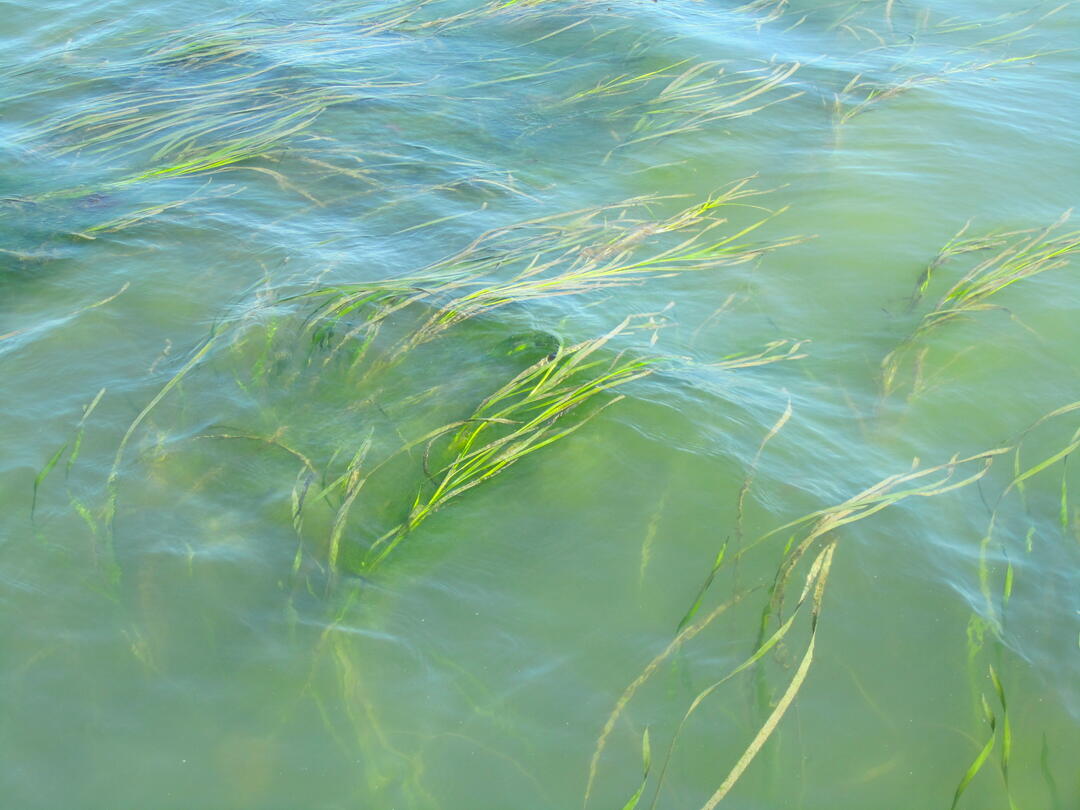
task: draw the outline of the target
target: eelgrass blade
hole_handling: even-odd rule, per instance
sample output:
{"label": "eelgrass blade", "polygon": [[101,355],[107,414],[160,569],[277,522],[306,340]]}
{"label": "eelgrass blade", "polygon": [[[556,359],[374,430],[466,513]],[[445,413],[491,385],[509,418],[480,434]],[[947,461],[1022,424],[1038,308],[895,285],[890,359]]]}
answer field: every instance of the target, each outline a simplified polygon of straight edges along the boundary
{"label": "eelgrass blade", "polygon": [[971,782],[975,778],[990,755],[995,745],[996,739],[996,719],[984,695],[982,701],[983,710],[989,729],[989,737],[984,745],[962,777],[955,791],[950,810],[956,810],[961,797]]}
{"label": "eelgrass blade", "polygon": [[[79,315],[110,303],[124,293],[130,286],[130,282],[125,282],[116,292],[91,304],[76,309],[58,319],[47,321],[45,325],[52,326],[59,322],[71,320]],[[4,334],[0,334],[0,341],[31,333],[42,327],[40,324],[15,330]]]}
{"label": "eelgrass blade", "polygon": [[702,810],[713,810],[728,793],[771,736],[779,722],[787,711],[802,686],[812,662],[816,639],[816,630],[812,634],[805,653],[789,685],[763,726],[719,787],[702,807]]}
{"label": "eelgrass blade", "polygon": [[643,772],[641,784],[623,807],[622,810],[634,810],[637,806],[640,799],[643,794],[649,778],[651,767],[651,749],[648,726],[646,727],[642,736],[642,754]]}
{"label": "eelgrass blade", "polygon": [[118,494],[118,482],[127,447],[137,430],[149,415],[166,396],[206,357],[222,335],[219,327],[215,327],[211,334],[186,362],[162,387],[144,408],[138,413],[125,432],[117,448],[109,474],[106,481],[106,499],[102,514],[102,519],[110,547],[107,551],[110,556],[109,563],[112,577],[119,577],[119,571],[115,567],[115,561],[111,559],[112,551],[111,547]]}
{"label": "eelgrass blade", "polygon": [[716,576],[723,566],[727,550],[727,541],[725,540],[715,558],[710,570],[691,605],[681,619],[676,627],[676,632],[680,632],[683,628],[689,624],[697,613],[704,599]]}
{"label": "eelgrass blade", "polygon": [[687,722],[701,704],[720,687],[751,667],[767,655],[787,635],[812,591],[816,590],[817,584],[827,576],[835,544],[833,542],[823,550],[813,562],[807,574],[803,589],[796,606],[787,620],[746,659],[724,676],[700,692],[692,702],[684,714],[670,740],[658,778],[651,807],[656,808],[667,770],[679,738]]}
{"label": "eelgrass blade", "polygon": [[335,517],[331,531],[328,555],[328,568],[332,574],[337,570],[341,541],[345,528],[349,513],[366,480],[363,474],[362,469],[372,444],[372,437],[370,432],[365,438],[351,461],[347,470],[348,479],[346,485],[345,498]]}
{"label": "eelgrass blade", "polygon": [[1000,631],[1001,620],[992,594],[990,565],[988,560],[990,546],[994,538],[999,514],[1005,499],[1014,489],[1022,494],[1025,482],[1060,461],[1064,463],[1070,455],[1080,449],[1080,428],[1077,428],[1065,445],[1039,462],[1024,470],[1020,466],[1020,448],[1025,437],[1037,427],[1056,417],[1073,412],[1080,407],[1080,402],[1075,402],[1057,409],[1039,419],[1023,432],[1017,441],[1014,452],[1014,474],[1012,479],[1003,490],[992,510],[985,533],[979,543],[978,569],[980,588],[984,601],[987,618],[991,623],[996,633]]}
{"label": "eelgrass blade", "polygon": [[87,421],[103,398],[107,390],[104,386],[98,392],[90,403],[84,407],[83,413],[78,424],[66,466],[65,472],[65,476],[69,476],[74,465],[78,460],[80,453],[85,430],[85,426]]}
{"label": "eelgrass blade", "polygon": [[54,453],[34,479],[32,489],[32,497],[30,509],[30,513],[31,521],[33,521],[35,514],[39,488],[50,473],[60,460],[69,445],[65,443]]}
{"label": "eelgrass blade", "polygon": [[1011,808],[1015,808],[1010,785],[1009,769],[1012,750],[1012,731],[1004,687],[992,664],[989,668],[991,680],[1001,708],[1001,749],[1000,766],[1007,799]]}
{"label": "eelgrass blade", "polygon": [[735,596],[714,608],[704,617],[684,629],[658,654],[649,662],[638,676],[625,688],[608,717],[597,740],[589,765],[588,774],[583,801],[583,809],[588,806],[599,769],[599,762],[617,722],[636,693],[655,673],[660,666],[680,649],[687,641],[691,640],[720,616],[740,602],[747,594],[735,594]]}
{"label": "eelgrass blade", "polygon": [[825,584],[831,564],[835,543],[826,547],[814,591],[814,601],[811,622],[811,633],[807,647],[802,659],[787,688],[768,717],[744,752],[717,789],[703,806],[701,810],[713,810],[729,792],[771,736],[801,689],[809,671],[813,659],[818,630],[818,619],[821,611]]}
{"label": "eelgrass blade", "polygon": [[34,479],[32,489],[32,497],[30,511],[31,522],[34,521],[39,490],[41,486],[60,460],[69,447],[68,459],[65,469],[65,478],[69,475],[80,454],[86,422],[102,399],[106,391],[104,386],[84,408],[73,438],[58,449]]}

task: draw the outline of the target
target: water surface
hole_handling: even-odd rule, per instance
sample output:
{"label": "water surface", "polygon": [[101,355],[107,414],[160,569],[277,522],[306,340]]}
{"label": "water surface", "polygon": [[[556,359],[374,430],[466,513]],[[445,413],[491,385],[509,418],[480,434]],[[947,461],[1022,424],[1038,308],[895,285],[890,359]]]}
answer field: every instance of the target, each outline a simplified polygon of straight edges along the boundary
{"label": "water surface", "polygon": [[1068,212],[1079,188],[1080,12],[1075,5],[942,2],[526,2],[315,3],[127,0],[92,5],[49,1],[4,4],[0,136],[0,553],[3,795],[11,808],[622,808],[682,808],[1073,808],[1080,802],[1080,636],[1078,431],[1080,291]]}

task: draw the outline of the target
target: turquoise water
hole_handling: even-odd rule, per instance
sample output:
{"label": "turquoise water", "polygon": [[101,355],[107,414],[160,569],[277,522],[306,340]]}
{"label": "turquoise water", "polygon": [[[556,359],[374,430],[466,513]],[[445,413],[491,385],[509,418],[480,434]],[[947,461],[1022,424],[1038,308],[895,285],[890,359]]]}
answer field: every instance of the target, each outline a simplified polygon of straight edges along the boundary
{"label": "turquoise water", "polygon": [[1078,231],[1065,216],[1080,189],[1078,6],[957,2],[717,2],[317,3],[123,1],[7,3],[0,69],[0,588],[6,620],[0,630],[0,794],[9,808],[700,808],[1063,810],[1080,805],[1080,482],[1071,452],[1080,446]]}

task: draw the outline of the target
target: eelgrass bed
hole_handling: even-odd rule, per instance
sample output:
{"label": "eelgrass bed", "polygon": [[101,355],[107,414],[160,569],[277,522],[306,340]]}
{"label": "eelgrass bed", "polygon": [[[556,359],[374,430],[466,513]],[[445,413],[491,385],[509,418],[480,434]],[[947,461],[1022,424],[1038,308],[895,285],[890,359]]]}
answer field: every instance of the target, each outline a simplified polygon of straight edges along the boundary
{"label": "eelgrass bed", "polygon": [[[58,525],[81,541],[72,551],[88,589],[119,613],[114,641],[137,676],[165,691],[199,683],[185,650],[216,646],[233,620],[269,637],[279,684],[257,739],[281,741],[312,717],[336,763],[338,806],[452,808],[445,780],[428,772],[437,743],[465,741],[529,787],[522,809],[574,792],[583,808],[772,806],[753,769],[780,784],[811,784],[812,765],[797,777],[778,773],[791,748],[817,750],[794,726],[800,699],[819,670],[836,675],[844,631],[878,635],[849,615],[829,629],[861,577],[862,531],[887,519],[892,544],[914,543],[903,527],[968,527],[947,582],[964,581],[966,636],[954,642],[974,720],[949,743],[954,757],[938,807],[974,808],[988,796],[1005,807],[1065,806],[1077,788],[1058,779],[1065,754],[1017,723],[1014,694],[1031,689],[1016,628],[1036,610],[1040,552],[1069,566],[1080,531],[1070,455],[1080,447],[1075,384],[1010,431],[911,459],[897,435],[987,340],[964,343],[970,323],[1039,335],[1011,306],[1014,294],[1072,270],[1080,239],[1067,220],[984,229],[969,220],[936,253],[905,267],[906,299],[890,299],[882,327],[840,349],[866,362],[843,383],[831,348],[781,327],[764,305],[773,286],[813,307],[814,283],[791,281],[822,242],[771,165],[706,184],[687,164],[705,148],[714,175],[727,139],[746,148],[770,130],[738,130],[790,108],[820,117],[813,150],[837,161],[864,120],[921,90],[994,76],[1056,53],[1037,36],[1065,7],[1038,7],[979,19],[948,17],[892,1],[806,6],[789,0],[681,8],[670,35],[641,29],[652,4],[535,1],[459,3],[423,1],[365,7],[337,1],[286,14],[222,15],[161,36],[128,35],[109,64],[73,61],[76,79],[34,66],[39,83],[13,97],[23,122],[13,142],[27,157],[67,168],[0,202],[15,224],[1,246],[6,284],[44,279],[84,253],[127,260],[203,240],[242,247],[259,276],[228,300],[199,301],[201,341],[166,347],[139,367],[138,381],[89,390],[67,436],[54,436],[26,485],[32,537],[49,547]],[[590,543],[589,521],[620,523],[614,481],[633,466],[658,504],[633,538],[620,536],[592,582],[600,614],[608,579],[647,592],[663,544],[679,549],[662,602],[668,608],[631,660],[614,656],[618,685],[565,694],[588,728],[564,745],[578,768],[557,778],[576,787],[549,791],[552,772],[432,720],[402,732],[401,709],[422,717],[420,697],[395,695],[396,622],[453,561],[471,560],[478,535],[521,511]],[[134,277],[40,321],[0,327],[0,360],[34,350],[37,340],[155,294]],[[502,734],[528,737],[502,716],[517,681],[493,695],[469,664],[409,652],[408,666],[430,666]],[[740,36],[790,44],[766,58],[721,57],[695,40],[695,19],[715,12]],[[241,566],[265,622],[210,595],[212,575]],[[546,480],[587,481],[584,508],[544,495]],[[696,508],[688,536],[660,539],[673,502]],[[582,628],[574,666],[587,673],[608,642]],[[567,189],[586,165],[606,184],[582,206]],[[725,471],[680,492],[663,465]],[[844,45],[844,58],[806,58],[804,35]],[[860,710],[899,723],[856,678]],[[840,422],[861,434],[845,456],[826,428]],[[276,807],[265,785],[235,805]],[[827,388],[844,389],[827,408],[814,399]],[[36,656],[14,678],[24,690]]]}

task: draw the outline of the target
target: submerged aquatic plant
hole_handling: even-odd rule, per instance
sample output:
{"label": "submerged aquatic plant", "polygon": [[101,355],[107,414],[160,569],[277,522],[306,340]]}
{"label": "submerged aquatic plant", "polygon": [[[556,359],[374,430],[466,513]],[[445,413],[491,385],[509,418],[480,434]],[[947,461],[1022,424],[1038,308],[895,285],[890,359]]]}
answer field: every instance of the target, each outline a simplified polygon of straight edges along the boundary
{"label": "submerged aquatic plant", "polygon": [[316,342],[326,342],[346,316],[355,315],[358,322],[334,341],[330,353],[352,344],[359,333],[371,340],[387,316],[420,301],[432,306],[432,312],[393,352],[391,362],[420,345],[432,340],[456,324],[510,305],[543,298],[589,293],[613,287],[752,261],[770,251],[802,241],[801,236],[754,243],[743,239],[787,209],[782,208],[728,234],[717,235],[715,231],[728,221],[721,215],[726,206],[743,205],[740,201],[763,194],[749,187],[750,178],[744,178],[703,201],[660,220],[641,217],[659,198],[636,198],[617,204],[541,218],[488,232],[461,251],[407,276],[387,282],[332,286],[299,294],[294,298],[325,298],[307,321]]}
{"label": "submerged aquatic plant", "polygon": [[[984,600],[983,616],[977,620],[984,627],[992,628],[999,636],[1003,627],[1001,613],[1011,597],[1014,579],[1014,568],[1011,562],[1007,562],[999,589],[992,588],[989,550],[995,540],[1005,501],[1015,493],[1022,501],[1026,501],[1025,489],[1030,480],[1061,464],[1058,520],[1062,533],[1067,536],[1070,529],[1070,510],[1067,463],[1070,456],[1080,448],[1080,425],[1066,440],[1038,462],[1027,466],[1022,462],[1022,452],[1025,441],[1031,433],[1050,423],[1058,424],[1061,417],[1074,417],[1080,409],[1080,401],[1064,405],[1043,416],[1025,430],[1016,443],[1013,452],[1012,478],[1000,493],[992,509],[986,530],[979,547],[979,587]],[[1031,553],[1035,529],[1030,527],[1024,535],[1025,552]]]}
{"label": "submerged aquatic plant", "polygon": [[908,9],[905,15],[914,18],[900,25],[896,18],[904,7],[887,0],[881,3],[844,4],[844,12],[828,26],[859,41],[870,40],[871,48],[858,54],[875,67],[856,73],[833,97],[834,137],[838,142],[843,125],[888,100],[923,87],[960,80],[971,81],[978,75],[998,69],[1025,66],[1052,50],[1011,51],[1009,46],[1026,38],[1048,18],[1061,11],[1068,3],[1047,10],[1042,6],[1019,9],[986,19],[958,18],[934,18],[929,9]]}
{"label": "submerged aquatic plant", "polygon": [[682,60],[637,74],[622,73],[600,80],[591,87],[574,93],[555,105],[556,110],[586,103],[593,104],[629,95],[640,96],[626,105],[607,112],[606,117],[616,125],[626,121],[628,128],[625,133],[617,129],[618,150],[681,134],[696,132],[717,122],[749,116],[771,106],[802,95],[801,89],[777,95],[789,85],[789,80],[800,69],[800,64],[768,64],[758,68],[729,73],[721,61]]}
{"label": "submerged aquatic plant", "polygon": [[84,239],[96,239],[99,235],[119,232],[160,216],[164,213],[187,205],[212,199],[219,199],[235,195],[243,190],[233,185],[229,185],[218,188],[211,188],[204,194],[199,195],[210,186],[211,181],[207,181],[199,190],[182,198],[140,208],[113,219],[98,223],[73,234]]}
{"label": "submerged aquatic plant", "polygon": [[[70,499],[95,534],[110,531],[135,448],[165,398],[186,388],[199,368],[243,389],[249,407],[236,427],[224,427],[202,412],[195,431],[179,430],[161,413],[161,436],[173,429],[177,447],[228,443],[230,463],[252,448],[280,455],[288,465],[275,519],[298,540],[292,579],[281,577],[282,602],[296,629],[294,596],[312,595],[320,629],[303,695],[315,703],[328,732],[361,774],[367,801],[386,802],[387,770],[403,771],[405,804],[438,804],[422,782],[423,756],[403,753],[395,729],[384,729],[352,612],[377,600],[402,553],[423,548],[429,519],[476,488],[494,481],[517,462],[544,463],[552,454],[533,455],[585,427],[645,375],[739,369],[803,357],[801,341],[774,341],[759,349],[704,361],[666,356],[659,349],[619,350],[637,320],[568,347],[552,336],[477,362],[479,381],[430,362],[392,406],[389,368],[424,361],[474,326],[486,328],[506,313],[535,316],[531,304],[556,297],[584,295],[750,262],[799,238],[758,239],[756,233],[784,208],[726,227],[726,214],[759,202],[747,179],[692,205],[653,195],[529,220],[490,231],[448,257],[388,280],[381,269],[354,269],[355,285],[305,281],[299,292],[258,302],[255,359],[243,352],[246,322],[224,321],[142,408],[119,440],[100,510]],[[348,224],[386,213],[427,194],[465,194],[460,211],[435,210],[395,232],[401,235],[474,213],[495,195],[526,196],[512,174],[444,153],[409,153],[410,144],[376,150],[330,140],[316,133],[328,113],[404,87],[378,51],[377,35],[461,28],[485,15],[530,23],[554,10],[569,17],[537,32],[539,41],[594,21],[596,4],[499,0],[456,14],[423,0],[372,12],[345,1],[319,7],[368,19],[362,24],[200,26],[144,49],[128,87],[51,118],[35,133],[63,154],[103,160],[130,159],[110,187],[140,184],[240,170],[261,174],[319,207],[324,201],[289,173],[298,166],[316,177],[356,180],[380,202]],[[733,534],[709,560],[669,643],[623,691],[603,726],[590,765],[584,801],[590,802],[603,756],[639,689],[737,604],[763,597],[758,638],[681,708],[664,737],[655,726],[640,734],[641,777],[628,787],[626,810],[640,806],[651,786],[655,808],[688,725],[738,677],[760,671],[789,643],[798,648],[788,677],[705,803],[706,810],[722,803],[778,730],[812,673],[832,566],[848,525],[908,498],[935,496],[979,480],[1001,449],[888,478],[854,496],[745,543],[743,508],[767,444],[792,418],[791,400],[740,477]],[[553,93],[562,111],[603,101],[602,120],[616,122],[618,149],[702,131],[798,95],[794,62],[731,73],[716,60],[663,58],[656,69],[621,67],[577,93]],[[996,251],[931,305],[912,332],[883,362],[883,387],[894,391],[907,362],[945,325],[966,314],[991,309],[1005,286],[1062,264],[1080,237],[1049,230],[955,237],[927,268],[911,301],[916,308],[959,256]],[[1027,57],[1002,57],[998,63],[964,59],[930,72],[893,61],[871,81],[860,74],[842,91],[835,111],[841,123],[906,90],[953,75]],[[991,735],[955,791],[954,806],[996,749],[1007,782],[1011,729],[1001,668],[989,668],[998,704],[983,700]],[[836,17],[836,30],[893,50],[900,40],[871,28],[870,13],[892,30],[902,5],[876,0],[819,9]],[[52,455],[32,483],[31,518],[62,467],[79,459],[85,425],[104,392],[86,406],[73,438]],[[78,231],[88,237],[119,231],[207,197],[202,190],[185,197],[170,196]],[[744,588],[735,575],[732,593],[714,605],[721,578],[742,559],[776,549],[772,581]],[[1012,566],[999,584],[987,560],[998,534],[994,510],[979,562],[989,621],[1012,593]],[[512,74],[464,84],[465,89],[551,77],[583,66],[562,58],[540,65],[514,63]],[[1036,464],[1017,465],[1006,495],[1068,458],[1080,441],[1076,434]],[[787,22],[788,0],[755,0],[735,10],[764,22]],[[316,48],[335,79],[320,82],[300,66],[307,48]],[[389,166],[434,165],[407,185],[384,182]],[[307,396],[340,384],[346,404]],[[340,431],[326,425],[332,407],[349,415]],[[1065,527],[1071,503],[1063,473],[1060,504]],[[0,334],[0,352],[17,344],[18,331]],[[450,414],[431,408],[447,389]],[[318,590],[306,576],[314,568],[328,586]],[[309,407],[275,409],[283,398]],[[656,521],[641,555],[644,572]],[[454,390],[438,374],[462,383]]]}
{"label": "submerged aquatic plant", "polygon": [[[755,15],[755,26],[760,27],[784,18],[788,10],[790,0],[752,0],[736,8],[735,12],[741,14]],[[800,21],[796,21],[790,27],[798,25]]]}
{"label": "submerged aquatic plant", "polygon": [[[33,333],[75,318],[82,314],[110,303],[129,289],[131,282],[125,282],[116,292],[104,298],[92,303],[78,308],[61,316],[4,333],[0,335],[0,341],[8,340]],[[3,346],[0,350],[1,356],[7,348]]]}
{"label": "submerged aquatic plant", "polygon": [[912,386],[917,392],[922,384],[921,369],[929,348],[925,342],[943,326],[978,312],[1002,309],[996,302],[996,296],[1014,283],[1032,278],[1044,272],[1065,266],[1073,253],[1080,249],[1080,231],[1060,231],[1071,212],[1067,212],[1058,221],[1043,229],[1009,232],[994,232],[980,237],[964,238],[969,225],[965,225],[941,251],[922,273],[912,298],[913,306],[921,301],[933,279],[950,259],[958,255],[1000,248],[996,252],[979,262],[951,285],[920,319],[914,328],[881,362],[881,386],[884,397],[890,395],[901,385],[900,372],[914,365]]}
{"label": "submerged aquatic plant", "polygon": [[[269,175],[285,189],[304,193],[281,173],[267,167],[303,142],[316,160],[322,148],[333,143],[309,136],[312,125],[326,110],[339,105],[362,102],[387,91],[415,84],[394,78],[391,71],[362,55],[384,45],[378,38],[400,17],[366,22],[283,26],[250,23],[202,26],[165,37],[115,68],[123,77],[125,89],[92,97],[74,108],[46,116],[30,129],[23,139],[45,145],[52,156],[76,155],[94,162],[125,160],[120,174],[93,187],[100,192],[166,178],[210,174],[240,169]],[[316,79],[294,62],[296,52],[317,47],[322,59],[341,61],[331,76]],[[86,195],[85,186],[42,194],[38,199]]]}
{"label": "submerged aquatic plant", "polygon": [[[722,686],[759,663],[789,635],[804,607],[810,605],[809,635],[795,671],[784,690],[736,762],[702,808],[712,810],[725,798],[774,732],[802,688],[813,661],[822,608],[833,557],[839,543],[836,531],[912,497],[935,497],[967,486],[984,478],[994,460],[1011,448],[997,448],[966,457],[955,456],[943,464],[890,476],[837,505],[814,512],[780,526],[753,540],[728,559],[733,563],[773,539],[805,525],[809,527],[801,539],[791,538],[781,556],[765,607],[762,632],[751,653],[736,666],[699,693],[690,704],[672,736],[658,774],[652,807],[657,805],[667,767],[685,724],[701,705]],[[651,660],[619,696],[600,733],[589,764],[583,804],[588,807],[599,773],[600,761],[616,725],[641,687],[654,676],[661,666],[721,616],[757,589],[739,589],[703,616],[682,625],[668,645]],[[784,615],[789,589],[801,562],[812,553],[813,559],[807,569],[793,607]],[[718,565],[714,565],[706,580],[706,589],[714,581]],[[777,628],[765,637],[770,625]],[[692,611],[705,594],[701,593]]]}
{"label": "submerged aquatic plant", "polygon": [[[1080,405],[1079,401],[1066,404],[1042,416],[1021,433],[1011,450],[1013,459],[1011,476],[994,502],[985,532],[978,545],[978,589],[982,597],[982,606],[973,610],[967,626],[967,660],[977,722],[987,727],[985,740],[958,783],[951,807],[956,809],[962,796],[987,763],[996,748],[1002,786],[1009,806],[1016,806],[1010,779],[1010,764],[1014,743],[1004,684],[1010,644],[1006,634],[1006,619],[1015,592],[1017,567],[1012,560],[1033,554],[1037,535],[1036,524],[1058,524],[1059,532],[1050,532],[1039,540],[1049,544],[1070,543],[1070,505],[1068,460],[1080,447],[1080,426],[1062,444],[1059,438],[1052,451],[1033,464],[1021,462],[1025,445],[1035,432],[1058,426],[1065,420],[1075,424]],[[1037,479],[1045,480],[1056,468],[1060,473],[1060,483],[1053,486],[1057,491],[1057,514],[1042,521],[1028,501],[1026,487]],[[1002,531],[1004,508],[1012,496],[1023,504],[1024,522],[1029,524],[1024,532]],[[1046,766],[1046,740],[1043,736],[1043,769],[1049,791],[1056,799],[1056,788]],[[1003,570],[994,571],[990,560],[992,547],[1004,562]],[[982,686],[988,673],[993,695],[988,699]],[[990,704],[996,699],[997,711]]]}
{"label": "submerged aquatic plant", "polygon": [[784,86],[800,67],[799,63],[775,65],[727,76],[723,67],[715,62],[700,62],[689,67],[669,82],[647,103],[646,108],[637,119],[628,138],[619,144],[621,148],[700,129],[717,121],[748,116],[774,104],[797,97],[803,93],[797,91],[751,105],[756,99]]}
{"label": "submerged aquatic plant", "polygon": [[1017,56],[991,58],[947,65],[934,72],[920,72],[898,78],[889,77],[885,79],[867,78],[862,74],[855,74],[844,87],[834,95],[833,107],[835,131],[839,133],[839,128],[883,102],[919,88],[938,84],[983,71],[1027,62],[1043,54],[1030,53]]}
{"label": "submerged aquatic plant", "polygon": [[[441,507],[464,492],[496,476],[521,459],[573,433],[601,411],[595,410],[582,418],[575,413],[578,408],[600,394],[649,374],[649,360],[615,358],[607,362],[593,355],[629,325],[629,319],[604,336],[569,347],[563,347],[529,367],[483,400],[461,425],[444,428],[432,437],[425,452],[425,465],[429,465],[433,457],[442,459],[442,464],[430,473],[435,487],[424,487],[418,492],[406,520],[371,544],[362,564],[364,571],[376,567],[415,529]],[[449,443],[441,453],[433,452],[433,444],[448,435]],[[617,402],[621,397],[609,400],[601,409]]]}
{"label": "submerged aquatic plant", "polygon": [[[276,156],[329,107],[357,99],[344,89],[283,91],[272,87],[247,87],[243,82],[257,78],[257,72],[232,79],[240,86],[215,89],[200,98],[201,87],[179,88],[171,94],[147,92],[145,99],[127,94],[103,101],[104,109],[55,122],[35,137],[67,140],[69,144],[57,148],[57,153],[77,152],[83,155],[122,152],[126,155],[149,154],[151,167],[134,171],[101,187],[111,189],[157,179],[222,171],[254,159]],[[55,194],[71,196],[86,193],[81,188]],[[243,168],[267,171],[264,166]]]}
{"label": "submerged aquatic plant", "polygon": [[[644,217],[665,199],[644,198],[532,220],[484,234],[463,250],[405,277],[365,284],[323,287],[257,303],[252,323],[272,318],[249,372],[252,383],[279,362],[275,357],[306,356],[294,342],[278,345],[274,335],[293,334],[273,312],[287,312],[303,302],[318,300],[320,305],[303,321],[301,332],[309,337],[308,364],[319,353],[325,353],[324,366],[340,351],[348,349],[354,366],[368,356],[385,326],[393,320],[392,340],[378,344],[374,359],[353,382],[369,397],[377,396],[379,376],[428,343],[461,325],[512,304],[519,306],[538,299],[584,293],[751,261],[771,250],[797,242],[798,237],[753,243],[746,238],[784,208],[721,235],[724,208],[740,206],[761,193],[751,188],[748,177],[695,204],[664,217]],[[598,350],[631,326],[628,320],[607,335],[568,348],[558,347],[486,398],[466,420],[424,434],[427,461],[444,458],[442,465],[428,470],[433,482],[416,490],[403,521],[378,537],[351,564],[365,570],[377,566],[416,528],[443,505],[531,453],[571,433],[580,426],[578,407],[602,393],[646,374],[654,365],[640,359],[598,360]],[[351,509],[372,472],[390,460],[412,452],[419,440],[401,436],[397,449],[375,464],[369,440],[335,450],[334,457],[351,458],[345,469],[316,485],[318,468],[327,476],[331,465],[301,447],[293,448],[303,463],[292,489],[292,523],[303,544],[305,506],[331,496],[340,497],[326,548],[326,569],[337,572]],[[101,520],[110,543],[120,479],[130,443],[151,413],[189,375],[243,333],[244,318],[223,321],[133,420],[119,443],[108,478]],[[710,365],[728,370],[800,358],[801,342],[774,341],[760,350],[727,356]],[[277,433],[270,437],[239,424],[214,432],[222,438],[259,438],[289,450]],[[662,323],[651,316],[640,316],[654,335]],[[237,380],[251,396],[267,389]],[[673,357],[668,361],[674,368],[687,361]],[[375,437],[381,449],[388,444],[383,437]]]}

